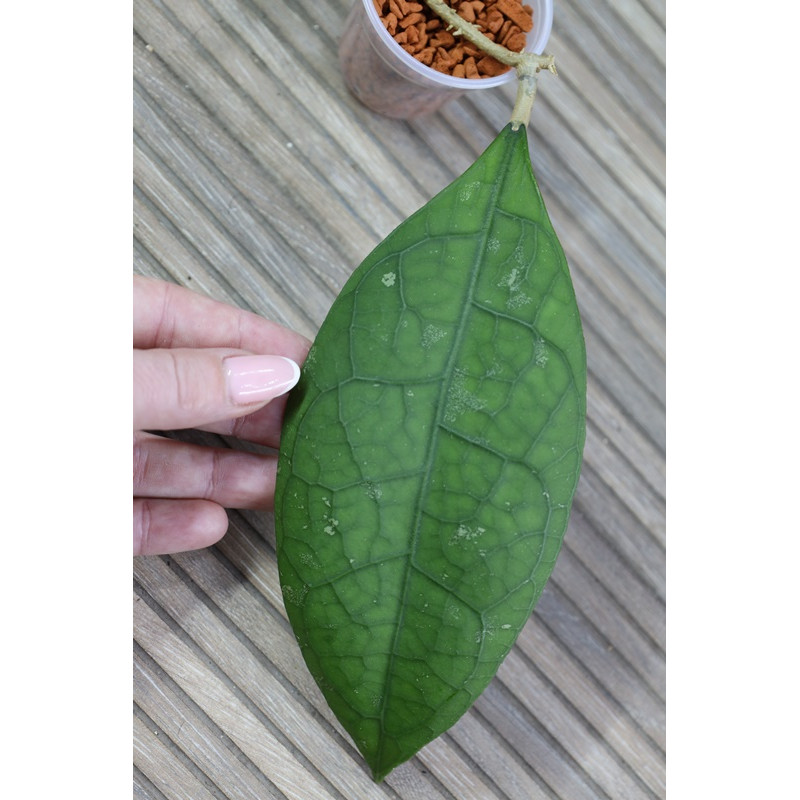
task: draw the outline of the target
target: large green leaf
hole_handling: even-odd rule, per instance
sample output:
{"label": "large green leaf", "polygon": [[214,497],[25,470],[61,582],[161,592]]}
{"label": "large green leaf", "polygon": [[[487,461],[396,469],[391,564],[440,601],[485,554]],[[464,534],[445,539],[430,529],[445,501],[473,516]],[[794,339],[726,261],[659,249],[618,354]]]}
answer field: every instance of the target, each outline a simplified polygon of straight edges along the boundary
{"label": "large green leaf", "polygon": [[509,125],[466,173],[390,234],[353,273],[323,323],[288,405],[282,439],[275,512],[280,576],[287,612],[307,665],[334,712],[369,763],[376,781],[456,722],[488,684],[528,618],[552,570],[563,536],[580,469],[585,427],[585,354],[581,325],[565,258],[551,225],[532,172],[524,126],[515,132]]}

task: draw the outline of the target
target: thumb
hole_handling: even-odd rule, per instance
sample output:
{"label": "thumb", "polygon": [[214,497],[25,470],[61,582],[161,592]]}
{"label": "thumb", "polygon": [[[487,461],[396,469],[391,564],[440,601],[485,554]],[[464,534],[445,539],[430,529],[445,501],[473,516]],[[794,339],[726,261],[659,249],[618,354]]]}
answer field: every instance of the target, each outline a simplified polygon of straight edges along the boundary
{"label": "thumb", "polygon": [[134,350],[133,373],[134,399],[134,430],[166,430],[199,427],[216,421],[238,417],[251,413],[275,398],[289,391],[298,382],[300,370],[295,362],[282,356],[249,354],[242,351],[212,348],[204,349],[175,348],[166,349]]}

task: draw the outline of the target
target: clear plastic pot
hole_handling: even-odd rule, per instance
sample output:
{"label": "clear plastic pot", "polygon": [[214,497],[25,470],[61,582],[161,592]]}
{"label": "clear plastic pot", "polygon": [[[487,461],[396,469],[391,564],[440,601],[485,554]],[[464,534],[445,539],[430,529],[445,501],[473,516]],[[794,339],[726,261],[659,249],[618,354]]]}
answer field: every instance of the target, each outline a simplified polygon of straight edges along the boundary
{"label": "clear plastic pot", "polygon": [[[432,112],[466,92],[487,90],[506,83],[514,78],[513,69],[499,76],[476,79],[454,77],[439,72],[421,63],[397,44],[382,23],[372,0],[355,0],[347,19],[339,48],[340,65],[348,88],[365,106],[387,117],[407,119]],[[553,17],[553,0],[526,0],[533,9],[533,28],[527,35],[526,50],[539,54],[543,52],[551,32]]]}

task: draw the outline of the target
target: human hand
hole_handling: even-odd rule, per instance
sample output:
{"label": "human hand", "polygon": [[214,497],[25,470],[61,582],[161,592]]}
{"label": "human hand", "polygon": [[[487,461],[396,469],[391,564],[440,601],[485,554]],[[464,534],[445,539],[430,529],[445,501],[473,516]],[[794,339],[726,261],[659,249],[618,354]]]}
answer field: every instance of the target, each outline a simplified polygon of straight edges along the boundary
{"label": "human hand", "polygon": [[278,447],[286,394],[296,383],[310,344],[304,337],[256,315],[159,280],[134,275],[133,400],[133,555],[177,552],[209,546],[221,538],[229,527],[225,508],[269,509],[273,506],[277,457],[183,443],[151,432],[193,428],[226,435],[270,447]]}

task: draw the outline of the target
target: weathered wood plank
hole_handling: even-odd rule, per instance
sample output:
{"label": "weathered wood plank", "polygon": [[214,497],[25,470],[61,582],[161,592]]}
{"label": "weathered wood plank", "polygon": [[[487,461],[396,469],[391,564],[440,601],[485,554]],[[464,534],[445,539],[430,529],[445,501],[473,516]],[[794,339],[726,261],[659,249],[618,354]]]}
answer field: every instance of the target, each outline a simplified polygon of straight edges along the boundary
{"label": "weathered wood plank", "polygon": [[[134,764],[158,789],[160,794],[169,800],[181,800],[188,796],[195,800],[215,800],[215,795],[207,788],[208,778],[187,766],[188,756],[181,754],[183,758],[175,757],[174,745],[169,748],[164,741],[166,734],[161,730],[148,726],[142,718],[143,712],[138,709],[134,716]],[[144,683],[139,663],[134,661],[134,686],[142,703],[147,703],[147,693],[154,688]],[[152,710],[158,715],[170,703],[164,695],[159,695]],[[235,781],[235,775],[232,771],[225,782],[227,786]],[[173,705],[172,710],[177,711]]]}
{"label": "weathered wood plank", "polygon": [[[237,749],[232,758],[245,757],[258,771],[256,782],[247,781],[251,797],[257,797],[276,788],[288,798],[321,800],[330,796],[311,773],[297,760],[296,755],[275,737],[198,653],[178,638],[170,635],[170,628],[144,601],[134,602],[134,618],[137,634],[136,641],[180,689],[186,698],[202,710]],[[249,770],[230,769],[231,753],[220,750],[221,745],[206,737],[191,736],[190,744],[194,749],[204,740],[208,756],[204,761],[205,768],[221,771],[219,782],[228,793]],[[198,719],[198,715],[188,712],[176,717],[176,722]],[[156,721],[167,730],[168,720],[165,715]],[[154,702],[150,707],[154,714],[162,706]],[[192,749],[192,757],[198,757],[199,750]],[[273,791],[273,796],[280,797],[280,793]]]}

